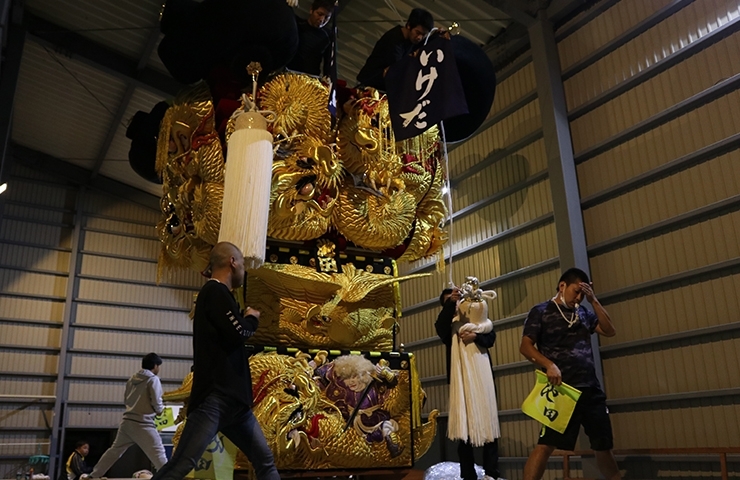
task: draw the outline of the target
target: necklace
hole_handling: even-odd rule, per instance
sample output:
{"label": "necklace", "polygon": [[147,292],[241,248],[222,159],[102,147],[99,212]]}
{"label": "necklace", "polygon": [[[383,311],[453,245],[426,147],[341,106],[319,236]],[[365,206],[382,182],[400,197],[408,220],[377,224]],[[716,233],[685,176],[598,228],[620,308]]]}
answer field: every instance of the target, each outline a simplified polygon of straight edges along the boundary
{"label": "necklace", "polygon": [[567,318],[561,308],[557,300],[558,296],[557,295],[551,299],[555,304],[559,312],[568,325],[569,329],[579,321],[579,317],[577,312],[580,305],[576,304],[573,312],[570,319]]}

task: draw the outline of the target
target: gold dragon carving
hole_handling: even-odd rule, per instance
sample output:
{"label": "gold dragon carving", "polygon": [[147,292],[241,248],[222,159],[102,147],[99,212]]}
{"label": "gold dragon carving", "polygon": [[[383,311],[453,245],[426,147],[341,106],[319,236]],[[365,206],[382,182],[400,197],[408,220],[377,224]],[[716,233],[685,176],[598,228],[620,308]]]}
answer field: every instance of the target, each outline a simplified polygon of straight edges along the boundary
{"label": "gold dragon carving", "polygon": [[[411,376],[418,375],[413,367],[400,370],[390,370],[381,359],[364,384],[356,370],[348,376],[332,364],[344,358],[350,363],[369,362],[358,355],[340,357],[332,362],[326,362],[327,351],[317,351],[313,357],[298,350],[294,355],[262,352],[250,357],[254,398],[253,411],[260,424],[280,470],[306,470],[410,466],[412,452],[417,459],[428,450],[436,434],[437,409],[431,412],[427,422],[412,426],[412,407],[418,409],[425,395],[418,383],[411,382]],[[351,399],[357,397],[348,392],[366,387],[372,382],[371,394],[365,394],[365,401],[358,407],[366,421],[351,420],[347,410],[356,407]],[[179,389],[164,394],[163,400],[175,402],[186,401],[192,381],[190,375]],[[237,455],[236,468],[247,470],[254,479],[250,464],[240,451]],[[380,420],[377,426],[370,425],[367,420],[375,417]],[[420,402],[414,407],[411,400],[415,396]],[[340,397],[349,399],[349,404],[339,401]],[[179,436],[177,432],[173,441],[176,446]]]}
{"label": "gold dragon carving", "polygon": [[[268,236],[280,240],[303,241],[316,239],[334,230],[360,247],[377,251],[395,248],[407,241],[408,247],[401,260],[410,261],[437,253],[446,239],[442,221],[446,212],[441,193],[444,175],[440,160],[439,134],[436,127],[412,139],[396,142],[393,135],[386,97],[370,89],[362,90],[344,106],[337,130],[333,130],[327,107],[329,88],[318,79],[303,74],[285,73],[274,77],[260,89],[256,103],[261,109],[270,111],[270,130],[274,137],[274,156]],[[223,193],[224,155],[215,125],[213,103],[205,82],[184,91],[174,99],[160,126],[156,167],[163,180],[162,219],[156,226],[161,240],[160,273],[167,268],[204,269],[211,246],[217,242]],[[229,125],[226,132],[227,139],[234,125]]]}

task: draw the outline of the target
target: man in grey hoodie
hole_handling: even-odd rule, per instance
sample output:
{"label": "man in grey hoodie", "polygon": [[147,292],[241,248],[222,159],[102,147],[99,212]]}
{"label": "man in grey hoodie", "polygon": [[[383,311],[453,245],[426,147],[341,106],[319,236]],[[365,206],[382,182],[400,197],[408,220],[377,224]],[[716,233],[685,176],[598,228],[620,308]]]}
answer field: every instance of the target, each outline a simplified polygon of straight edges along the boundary
{"label": "man in grey hoodie", "polygon": [[158,471],[167,461],[161,438],[154,425],[154,417],[162,413],[164,406],[162,400],[162,388],[158,375],[162,359],[155,353],[150,353],[142,358],[142,369],[133,375],[127,382],[124,399],[126,408],[115,439],[112,445],[102,456],[89,477],[99,478],[117,461],[130,446],[137,444],[148,457]]}

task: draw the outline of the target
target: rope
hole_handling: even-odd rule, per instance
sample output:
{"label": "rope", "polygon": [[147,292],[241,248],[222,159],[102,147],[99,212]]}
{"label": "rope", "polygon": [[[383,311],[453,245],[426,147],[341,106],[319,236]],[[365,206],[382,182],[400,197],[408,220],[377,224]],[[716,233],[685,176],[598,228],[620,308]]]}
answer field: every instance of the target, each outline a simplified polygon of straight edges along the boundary
{"label": "rope", "polygon": [[[445,178],[444,190],[443,195],[446,201],[447,211],[449,226],[449,234],[448,238],[449,246],[449,266],[447,269],[448,276],[447,277],[448,284],[446,286],[450,288],[454,286],[453,275],[453,211],[451,189],[449,171],[449,161],[444,123],[442,120],[440,123],[440,129],[442,140],[444,160]],[[442,252],[442,261],[444,266],[444,246]]]}

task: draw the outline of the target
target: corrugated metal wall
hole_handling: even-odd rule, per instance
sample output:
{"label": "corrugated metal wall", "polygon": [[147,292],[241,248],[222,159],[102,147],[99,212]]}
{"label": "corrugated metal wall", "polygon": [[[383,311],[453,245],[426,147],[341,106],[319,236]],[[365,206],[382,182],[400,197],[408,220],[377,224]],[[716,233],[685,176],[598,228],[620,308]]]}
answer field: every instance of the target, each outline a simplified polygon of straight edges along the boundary
{"label": "corrugated metal wall", "polygon": [[[606,392],[610,398],[616,448],[737,446],[740,438],[740,380],[732,373],[740,363],[740,320],[738,316],[737,291],[739,276],[740,174],[738,144],[740,96],[740,29],[738,1],[701,0],[682,2],[623,0],[559,44],[564,76],[584,217],[592,274],[603,301],[616,320],[618,335],[601,341]],[[614,41],[672,5],[679,4],[662,19],[616,48]],[[572,67],[595,52],[600,53],[594,62],[573,71]],[[696,466],[685,466],[684,476]]]}
{"label": "corrugated metal wall", "polygon": [[[737,446],[740,435],[740,380],[733,373],[740,362],[740,324],[737,295],[740,278],[740,216],[740,137],[740,62],[739,1],[620,0],[597,15],[582,14],[556,31],[578,175],[590,265],[598,295],[616,321],[618,336],[600,341],[605,383],[613,414],[616,448]],[[500,73],[495,105],[482,131],[450,153],[454,211],[454,282],[475,274],[499,293],[490,313],[499,337],[492,351],[502,425],[501,454],[506,457],[526,457],[537,439],[537,426],[519,413],[520,403],[531,388],[532,368],[518,353],[522,322],[532,305],[551,297],[560,269],[534,71],[528,52]],[[438,295],[447,279],[434,271],[433,261],[421,261],[403,268],[403,273],[433,272],[428,279],[402,285],[403,315],[399,340],[418,355],[420,372],[428,398],[426,409],[448,410],[444,349],[434,334]],[[711,475],[719,465],[692,461],[655,464],[635,461],[630,468],[637,478],[655,478],[659,475]],[[521,460],[505,460],[506,478],[521,478]],[[545,478],[558,478],[559,464],[553,463]]]}
{"label": "corrugated metal wall", "polygon": [[125,380],[140,367],[141,356],[153,350],[165,360],[160,374],[165,389],[176,388],[190,369],[192,352],[189,313],[192,300],[202,282],[197,274],[186,272],[171,274],[160,287],[155,284],[158,243],[154,227],[159,216],[156,200],[153,196],[151,209],[104,192],[81,188],[19,165],[14,165],[8,191],[4,194],[0,231],[0,426],[0,476],[4,477],[35,452],[48,452],[56,395],[61,421],[58,439],[62,442],[67,429],[116,428],[122,412]]}

